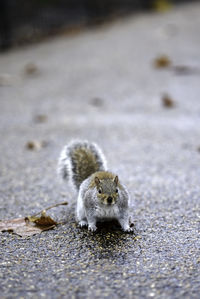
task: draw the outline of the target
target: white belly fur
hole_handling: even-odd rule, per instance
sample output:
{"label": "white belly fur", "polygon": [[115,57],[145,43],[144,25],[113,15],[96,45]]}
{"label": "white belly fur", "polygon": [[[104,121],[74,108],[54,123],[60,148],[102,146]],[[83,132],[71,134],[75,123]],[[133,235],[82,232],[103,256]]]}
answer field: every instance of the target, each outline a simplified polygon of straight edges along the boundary
{"label": "white belly fur", "polygon": [[102,208],[98,207],[96,210],[96,217],[100,219],[114,219],[118,218],[119,212],[118,207],[116,206],[111,206],[109,207]]}

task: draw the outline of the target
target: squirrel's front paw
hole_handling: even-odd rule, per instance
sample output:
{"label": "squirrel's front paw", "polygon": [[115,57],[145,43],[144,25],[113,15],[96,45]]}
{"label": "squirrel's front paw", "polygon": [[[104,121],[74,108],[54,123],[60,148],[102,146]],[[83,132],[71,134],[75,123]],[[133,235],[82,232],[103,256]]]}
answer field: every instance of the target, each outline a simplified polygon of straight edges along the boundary
{"label": "squirrel's front paw", "polygon": [[88,226],[88,230],[93,232],[96,231],[97,227],[95,226],[97,225],[91,224]]}
{"label": "squirrel's front paw", "polygon": [[133,227],[127,226],[128,227],[124,227],[122,228],[124,232],[133,232]]}
{"label": "squirrel's front paw", "polygon": [[79,226],[82,227],[87,226],[88,225],[87,221],[83,220],[79,221]]}

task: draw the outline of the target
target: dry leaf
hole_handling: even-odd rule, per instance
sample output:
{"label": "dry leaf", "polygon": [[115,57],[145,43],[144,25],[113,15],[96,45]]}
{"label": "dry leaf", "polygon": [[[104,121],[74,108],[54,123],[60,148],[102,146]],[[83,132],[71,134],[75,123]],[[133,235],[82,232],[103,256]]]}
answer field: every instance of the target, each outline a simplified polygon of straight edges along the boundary
{"label": "dry leaf", "polygon": [[159,57],[155,58],[154,62],[154,66],[157,68],[166,68],[170,66],[171,65],[171,61],[169,57],[166,55],[160,55],[162,56],[157,56]]}
{"label": "dry leaf", "polygon": [[25,218],[16,218],[16,219],[0,221],[0,231],[3,232],[8,232],[16,234],[24,238],[27,237],[40,233],[41,233],[42,230],[39,227],[30,225],[25,221]]}
{"label": "dry leaf", "polygon": [[39,70],[36,64],[32,63],[27,63],[29,64],[25,65],[24,70],[25,74],[28,75],[35,75],[39,74]]}
{"label": "dry leaf", "polygon": [[46,147],[48,144],[48,142],[46,141],[28,141],[26,144],[26,148],[29,150],[36,150],[36,151],[41,149],[42,148]]}
{"label": "dry leaf", "polygon": [[[19,218],[8,220],[6,220],[0,221],[0,231],[3,232],[8,232],[16,234],[24,238],[40,233],[43,231],[51,229],[55,227],[58,223],[50,217],[51,216],[46,215],[46,210],[48,210],[61,205],[65,205],[69,204],[66,202],[62,202],[64,203],[59,203],[49,207],[37,214],[32,216],[28,216],[24,218]],[[41,214],[41,216],[37,217],[38,214]]]}
{"label": "dry leaf", "polygon": [[40,217],[32,216],[28,216],[24,219],[29,222],[34,223],[39,227],[42,228],[47,227],[45,228],[51,227],[57,225],[57,222],[53,220],[50,216],[46,215],[46,213],[47,212],[43,211]]}
{"label": "dry leaf", "polygon": [[41,148],[41,144],[37,141],[28,141],[26,145],[26,148],[30,150],[37,150]]}
{"label": "dry leaf", "polygon": [[39,114],[35,116],[34,121],[37,123],[42,123],[46,122],[48,118],[47,115],[43,114]]}
{"label": "dry leaf", "polygon": [[167,108],[171,108],[175,106],[175,102],[174,101],[169,95],[165,94],[162,96],[162,102],[163,106]]}

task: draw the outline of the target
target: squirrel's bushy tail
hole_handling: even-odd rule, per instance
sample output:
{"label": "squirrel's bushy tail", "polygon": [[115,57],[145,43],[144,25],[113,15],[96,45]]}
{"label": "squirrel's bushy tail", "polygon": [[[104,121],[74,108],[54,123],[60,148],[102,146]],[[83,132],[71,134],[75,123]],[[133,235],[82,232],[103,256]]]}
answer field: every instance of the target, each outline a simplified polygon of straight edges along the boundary
{"label": "squirrel's bushy tail", "polygon": [[71,179],[77,190],[78,190],[82,182],[86,179],[92,174],[98,171],[106,171],[106,161],[104,156],[102,152],[98,146],[94,143],[90,143],[86,141],[72,141],[69,145],[65,146],[61,153],[59,160],[58,167],[58,171],[62,178],[66,180]]}

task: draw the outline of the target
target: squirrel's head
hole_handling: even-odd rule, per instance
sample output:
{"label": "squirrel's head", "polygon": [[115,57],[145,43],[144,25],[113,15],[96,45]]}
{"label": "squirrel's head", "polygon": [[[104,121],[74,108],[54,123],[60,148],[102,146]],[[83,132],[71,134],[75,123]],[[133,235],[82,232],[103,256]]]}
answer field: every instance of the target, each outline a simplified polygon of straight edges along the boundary
{"label": "squirrel's head", "polygon": [[117,200],[119,195],[118,182],[118,176],[116,176],[113,178],[108,178],[100,180],[96,175],[95,180],[95,182],[97,194],[97,196],[100,202],[105,205],[110,206],[114,205],[115,204]]}

